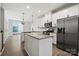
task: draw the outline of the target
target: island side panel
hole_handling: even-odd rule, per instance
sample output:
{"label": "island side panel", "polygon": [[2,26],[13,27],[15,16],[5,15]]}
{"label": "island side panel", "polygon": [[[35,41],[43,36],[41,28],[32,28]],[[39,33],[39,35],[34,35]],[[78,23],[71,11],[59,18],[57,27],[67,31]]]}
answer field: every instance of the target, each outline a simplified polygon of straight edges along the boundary
{"label": "island side panel", "polygon": [[27,35],[25,35],[25,47],[24,45],[25,50],[28,54],[30,56],[38,56],[39,54],[39,41],[38,43],[39,40]]}
{"label": "island side panel", "polygon": [[39,40],[39,56],[52,56],[52,37],[48,37],[50,38],[47,38]]}

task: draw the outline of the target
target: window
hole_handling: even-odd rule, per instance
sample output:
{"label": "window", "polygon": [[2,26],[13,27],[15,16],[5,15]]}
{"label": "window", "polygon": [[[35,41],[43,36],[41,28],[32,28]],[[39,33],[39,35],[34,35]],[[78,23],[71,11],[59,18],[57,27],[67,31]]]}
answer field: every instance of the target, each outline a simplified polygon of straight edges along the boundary
{"label": "window", "polygon": [[18,32],[18,26],[13,26],[13,32]]}

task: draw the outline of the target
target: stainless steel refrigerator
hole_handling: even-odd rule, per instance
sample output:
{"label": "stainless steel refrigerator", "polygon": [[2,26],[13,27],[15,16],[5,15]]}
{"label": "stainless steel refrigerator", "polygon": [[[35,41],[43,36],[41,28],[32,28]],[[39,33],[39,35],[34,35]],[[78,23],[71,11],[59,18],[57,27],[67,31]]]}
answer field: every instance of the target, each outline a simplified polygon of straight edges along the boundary
{"label": "stainless steel refrigerator", "polygon": [[0,53],[2,51],[4,44],[3,45],[4,41],[3,43],[4,39],[4,9],[0,7]]}
{"label": "stainless steel refrigerator", "polygon": [[70,53],[74,55],[78,55],[79,45],[79,17],[77,16],[71,16],[73,17],[69,17],[60,19],[57,20],[57,30],[58,28],[57,33],[57,46],[58,48]]}

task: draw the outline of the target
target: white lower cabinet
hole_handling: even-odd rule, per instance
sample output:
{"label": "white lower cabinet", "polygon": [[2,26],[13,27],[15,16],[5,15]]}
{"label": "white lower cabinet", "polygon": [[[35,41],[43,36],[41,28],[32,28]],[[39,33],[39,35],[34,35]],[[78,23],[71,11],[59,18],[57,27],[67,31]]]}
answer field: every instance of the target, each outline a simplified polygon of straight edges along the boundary
{"label": "white lower cabinet", "polygon": [[52,44],[57,44],[57,34],[56,33],[54,34],[53,32],[52,37],[53,35]]}
{"label": "white lower cabinet", "polygon": [[40,39],[40,40],[27,35],[25,35],[25,43],[24,47],[26,52],[27,52],[29,56],[52,56],[52,37],[43,39]]}

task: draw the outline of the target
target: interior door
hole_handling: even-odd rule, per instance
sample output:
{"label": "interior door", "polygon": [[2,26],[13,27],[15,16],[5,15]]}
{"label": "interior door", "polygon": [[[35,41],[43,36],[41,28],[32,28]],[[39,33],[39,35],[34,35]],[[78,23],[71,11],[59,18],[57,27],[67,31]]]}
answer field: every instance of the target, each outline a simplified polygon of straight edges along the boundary
{"label": "interior door", "polygon": [[0,52],[3,48],[3,40],[4,42],[3,38],[4,40],[3,34],[4,36],[4,9],[0,7]]}
{"label": "interior door", "polygon": [[0,9],[0,52],[2,48],[1,45],[2,47],[1,38],[1,6]]}
{"label": "interior door", "polygon": [[0,34],[0,52],[2,48],[1,37],[1,32]]}
{"label": "interior door", "polygon": [[65,21],[65,34],[64,45],[64,49],[69,52],[75,55],[77,55],[77,45],[78,33],[78,17],[69,17],[71,18],[66,18]]}

